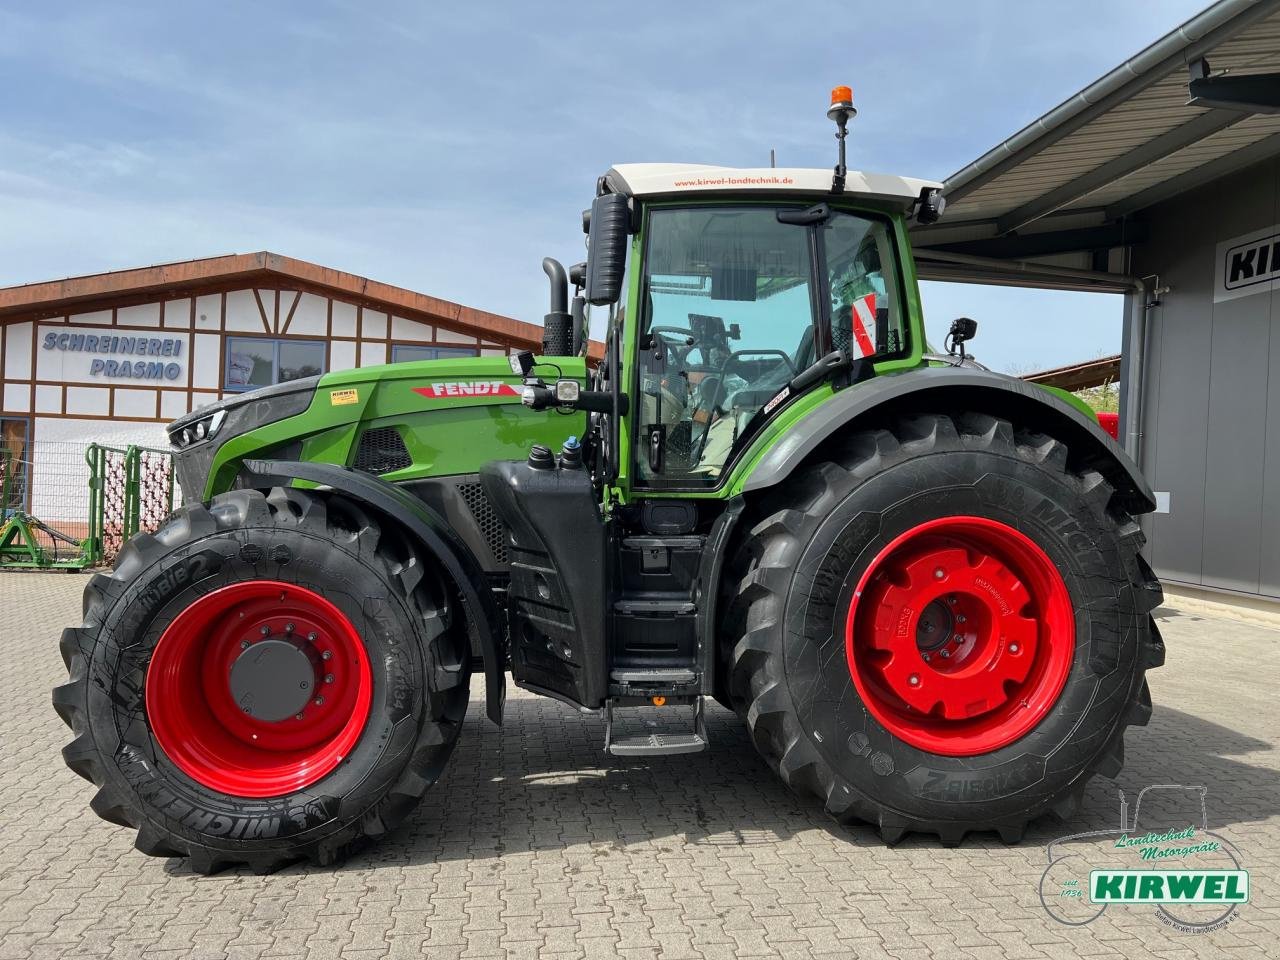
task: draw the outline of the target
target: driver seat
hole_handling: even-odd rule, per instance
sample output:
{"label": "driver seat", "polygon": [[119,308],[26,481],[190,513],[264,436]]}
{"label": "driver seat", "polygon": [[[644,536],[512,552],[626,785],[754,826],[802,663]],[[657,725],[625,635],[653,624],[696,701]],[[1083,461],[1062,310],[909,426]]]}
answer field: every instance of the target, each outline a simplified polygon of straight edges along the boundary
{"label": "driver seat", "polygon": [[796,354],[795,369],[798,372],[806,369],[816,362],[816,333],[814,324],[809,324],[801,338]]}

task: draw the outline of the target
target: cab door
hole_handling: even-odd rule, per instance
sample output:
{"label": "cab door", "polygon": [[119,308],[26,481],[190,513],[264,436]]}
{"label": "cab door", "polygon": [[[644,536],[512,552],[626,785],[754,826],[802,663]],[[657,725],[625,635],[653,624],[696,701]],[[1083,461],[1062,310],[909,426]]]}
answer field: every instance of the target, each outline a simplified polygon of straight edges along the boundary
{"label": "cab door", "polygon": [[654,208],[648,218],[637,363],[638,377],[635,454],[631,467],[636,487],[652,489],[703,489],[717,485],[741,434],[766,403],[824,350],[825,335],[820,329],[812,227],[780,222],[772,206]]}
{"label": "cab door", "polygon": [[880,360],[904,354],[908,348],[892,221],[878,215],[830,209],[825,203],[810,207],[745,205],[732,206],[656,207],[648,215],[640,298],[636,394],[631,478],[637,490],[702,490],[718,488],[754,435],[805,389],[789,387],[798,375],[838,348],[852,359]]}

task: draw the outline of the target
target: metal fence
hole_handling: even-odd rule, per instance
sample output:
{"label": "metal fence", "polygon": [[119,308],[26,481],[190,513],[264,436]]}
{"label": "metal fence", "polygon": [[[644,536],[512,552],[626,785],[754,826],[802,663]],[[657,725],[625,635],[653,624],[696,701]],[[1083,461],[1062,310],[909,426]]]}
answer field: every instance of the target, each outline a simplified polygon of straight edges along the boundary
{"label": "metal fence", "polygon": [[167,451],[134,446],[123,448],[63,441],[24,441],[0,447],[0,568],[88,567],[113,562],[123,544],[139,530],[154,531],[173,510],[174,481],[172,455]]}
{"label": "metal fence", "polygon": [[30,441],[23,439],[0,446],[0,567],[86,566],[92,557],[83,545],[92,537],[92,519],[89,503],[91,469],[85,458],[89,444],[63,441]]}
{"label": "metal fence", "polygon": [[126,540],[141,531],[154,532],[172,512],[174,493],[173,457],[168,451],[132,446],[124,449],[93,444],[85,456],[93,474],[90,487],[90,514],[96,535],[96,562],[104,564],[112,564]]}

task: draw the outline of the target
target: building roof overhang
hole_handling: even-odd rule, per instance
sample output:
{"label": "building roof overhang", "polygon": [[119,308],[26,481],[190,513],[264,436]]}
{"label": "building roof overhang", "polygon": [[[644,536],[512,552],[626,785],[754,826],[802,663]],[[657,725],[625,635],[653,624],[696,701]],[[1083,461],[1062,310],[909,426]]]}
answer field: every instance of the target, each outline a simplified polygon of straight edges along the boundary
{"label": "building roof overhang", "polygon": [[[257,285],[280,285],[344,299],[423,322],[443,324],[449,329],[517,347],[540,350],[543,327],[265,250],[177,262],[0,288],[0,324],[63,315],[84,309],[140,302],[161,297],[177,297]],[[592,343],[592,357],[600,352],[599,344]]]}
{"label": "building roof overhang", "polygon": [[[1280,93],[1280,0],[1220,0],[944,180],[947,211],[941,222],[912,230],[923,278],[935,279],[930,249],[1008,259],[1031,260],[1078,268],[1107,269],[1106,251],[1144,241],[1142,213],[1150,207],[1280,153],[1280,115],[1267,107],[1268,96]],[[1208,93],[1202,80],[1222,77],[1225,71],[1235,93]],[[1253,91],[1253,101],[1238,91]]]}

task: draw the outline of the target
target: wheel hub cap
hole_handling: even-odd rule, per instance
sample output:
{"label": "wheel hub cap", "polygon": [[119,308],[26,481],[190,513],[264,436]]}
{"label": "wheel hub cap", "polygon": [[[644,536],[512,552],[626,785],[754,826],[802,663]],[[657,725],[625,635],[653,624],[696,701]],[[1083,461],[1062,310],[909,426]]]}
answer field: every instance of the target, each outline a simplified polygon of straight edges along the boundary
{"label": "wheel hub cap", "polygon": [[1028,733],[1058,699],[1074,655],[1074,617],[1064,581],[1045,552],[1025,535],[1011,527],[986,518],[952,517],[927,522],[898,537],[876,556],[856,590],[847,622],[847,655],[852,676],[864,702],[883,726],[907,742],[933,752],[959,756],[990,752]]}
{"label": "wheel hub cap", "polygon": [[317,680],[312,661],[299,645],[282,639],[268,639],[244,649],[232,666],[229,679],[232,697],[246,715],[269,722],[278,722],[301,714],[313,695],[312,690]]}

